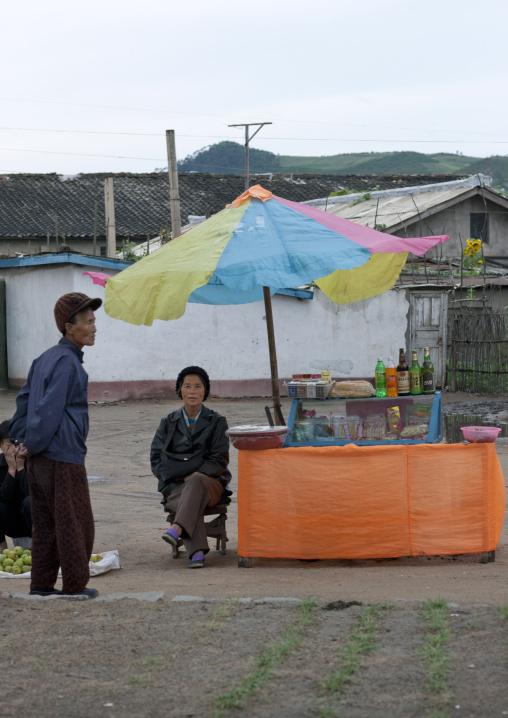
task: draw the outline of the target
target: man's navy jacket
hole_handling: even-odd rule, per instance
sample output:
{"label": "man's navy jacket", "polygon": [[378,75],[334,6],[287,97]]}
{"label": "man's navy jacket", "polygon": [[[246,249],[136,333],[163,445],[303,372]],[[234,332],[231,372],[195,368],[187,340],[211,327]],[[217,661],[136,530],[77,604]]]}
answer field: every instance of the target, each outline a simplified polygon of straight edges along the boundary
{"label": "man's navy jacket", "polygon": [[86,438],[89,426],[87,390],[88,376],[82,366],[83,352],[71,342],[62,338],[59,343],[46,351],[33,362],[26,382],[16,400],[17,410],[10,423],[9,431],[10,439],[15,443],[23,442],[30,454],[43,456],[50,459],[63,462],[84,465],[86,451]]}

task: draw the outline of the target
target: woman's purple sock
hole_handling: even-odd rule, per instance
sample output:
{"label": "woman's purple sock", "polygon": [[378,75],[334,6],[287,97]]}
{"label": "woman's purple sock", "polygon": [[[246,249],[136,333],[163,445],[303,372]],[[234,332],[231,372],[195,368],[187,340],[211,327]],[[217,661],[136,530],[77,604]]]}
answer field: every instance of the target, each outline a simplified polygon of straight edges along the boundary
{"label": "woman's purple sock", "polygon": [[171,528],[169,528],[168,530],[167,528],[166,534],[167,534],[171,536],[175,539],[177,540],[179,539],[179,535],[177,531],[175,529]]}
{"label": "woman's purple sock", "polygon": [[203,561],[205,560],[205,556],[203,553],[199,552],[195,553],[194,553],[191,559],[191,561]]}

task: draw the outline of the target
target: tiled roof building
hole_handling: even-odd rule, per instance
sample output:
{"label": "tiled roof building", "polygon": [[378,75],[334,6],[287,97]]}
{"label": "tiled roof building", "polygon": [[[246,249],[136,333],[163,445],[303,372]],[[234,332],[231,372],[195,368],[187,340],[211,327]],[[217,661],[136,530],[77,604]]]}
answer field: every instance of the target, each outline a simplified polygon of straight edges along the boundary
{"label": "tiled roof building", "polygon": [[[80,250],[80,239],[90,241],[93,236],[95,202],[98,208],[97,237],[105,241],[104,196],[104,179],[113,176],[117,240],[139,241],[159,234],[162,228],[170,226],[169,186],[167,172],[146,174],[112,173],[81,174],[72,177],[54,174],[22,174],[0,175],[0,238],[2,242],[18,240],[33,240],[37,243],[45,243],[48,232],[52,239],[56,234]],[[305,201],[325,197],[344,188],[361,192],[436,183],[459,179],[460,175],[331,175],[297,174],[291,175],[251,175],[251,184],[261,184],[278,196],[292,201]],[[244,180],[242,176],[193,173],[179,173],[182,224],[186,224],[189,215],[209,215],[218,212],[244,191]]]}

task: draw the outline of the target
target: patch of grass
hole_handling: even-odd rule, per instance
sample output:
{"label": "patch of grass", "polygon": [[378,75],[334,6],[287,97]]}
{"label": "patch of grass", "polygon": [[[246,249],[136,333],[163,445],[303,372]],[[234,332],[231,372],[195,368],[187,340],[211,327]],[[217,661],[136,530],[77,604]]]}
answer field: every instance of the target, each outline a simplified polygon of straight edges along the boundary
{"label": "patch of grass", "polygon": [[162,656],[148,656],[146,657],[145,657],[143,662],[146,666],[151,667],[162,664],[166,661],[166,658]]}
{"label": "patch of grass", "polygon": [[129,679],[129,684],[134,687],[135,686],[146,685],[150,682],[150,677],[146,675],[137,675],[139,676],[134,676]]}
{"label": "patch of grass", "polygon": [[245,702],[250,695],[267,682],[276,667],[284,662],[292,650],[299,644],[301,637],[309,626],[317,619],[317,603],[314,597],[303,600],[296,610],[296,616],[286,628],[275,643],[263,650],[255,660],[254,670],[242,679],[228,691],[216,699],[213,718],[222,718],[230,709],[242,709]]}
{"label": "patch of grass", "polygon": [[335,667],[330,672],[323,685],[328,696],[320,701],[318,707],[318,715],[322,718],[330,718],[337,714],[330,706],[329,701],[341,695],[345,692],[348,685],[352,682],[361,662],[362,657],[372,652],[375,648],[376,642],[375,638],[378,631],[379,606],[374,605],[363,608],[359,615],[357,623],[351,631],[345,645],[342,649]]}
{"label": "patch of grass", "polygon": [[504,619],[508,621],[508,605],[506,605],[500,608],[500,614]]}
{"label": "patch of grass", "polygon": [[206,629],[213,631],[218,630],[220,622],[225,620],[228,618],[237,610],[239,603],[238,599],[231,601],[222,603],[216,606],[211,613],[210,620],[204,624]]}
{"label": "patch of grass", "polygon": [[451,632],[448,626],[449,614],[448,602],[442,598],[422,602],[421,607],[426,625],[426,631],[423,644],[418,652],[425,665],[425,688],[437,697],[439,704],[429,708],[427,712],[431,718],[440,718],[447,715],[445,708],[450,703],[450,697],[446,683],[449,667],[450,658],[447,646]]}
{"label": "patch of grass", "polygon": [[41,657],[39,662],[35,664],[35,667],[37,671],[43,672],[47,671],[47,666],[46,661],[44,657]]}
{"label": "patch of grass", "polygon": [[442,709],[438,707],[434,707],[432,708],[427,710],[425,715],[429,718],[448,718],[448,712],[446,709]]}

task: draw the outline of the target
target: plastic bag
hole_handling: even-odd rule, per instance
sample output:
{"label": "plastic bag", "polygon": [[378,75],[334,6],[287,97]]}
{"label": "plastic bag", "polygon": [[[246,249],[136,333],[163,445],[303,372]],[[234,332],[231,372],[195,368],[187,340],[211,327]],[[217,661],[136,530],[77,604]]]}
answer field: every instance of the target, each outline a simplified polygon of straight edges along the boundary
{"label": "plastic bag", "polygon": [[[90,570],[90,576],[94,576],[108,572],[113,569],[121,569],[119,554],[117,550],[107,552],[102,552],[103,559],[97,563],[89,562]],[[6,572],[0,570],[0,578],[21,579],[31,578],[31,572],[29,572],[18,574],[13,574]],[[58,576],[61,577],[61,569],[59,569]]]}
{"label": "plastic bag", "polygon": [[376,392],[372,384],[366,381],[338,381],[331,391],[331,396],[343,398],[365,398],[375,396]]}

